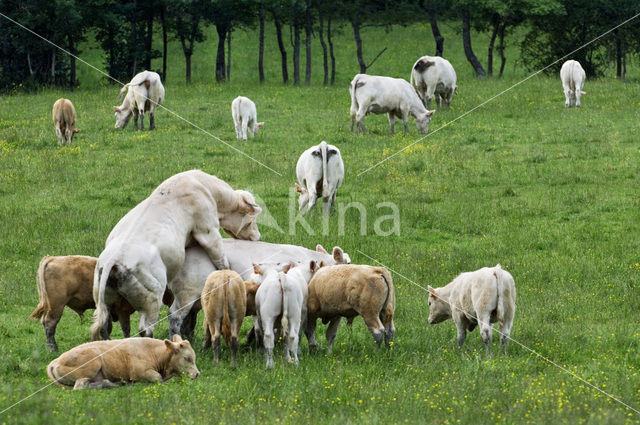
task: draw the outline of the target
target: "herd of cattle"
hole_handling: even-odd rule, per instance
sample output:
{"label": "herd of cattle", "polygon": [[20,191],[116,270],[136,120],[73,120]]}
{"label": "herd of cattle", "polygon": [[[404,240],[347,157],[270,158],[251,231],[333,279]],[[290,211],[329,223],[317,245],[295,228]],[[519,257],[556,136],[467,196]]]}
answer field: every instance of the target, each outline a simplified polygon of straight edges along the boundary
{"label": "herd of cattle", "polygon": [[[330,254],[319,244],[314,251],[300,246],[262,242],[256,219],[261,210],[250,192],[234,189],[225,181],[196,169],[169,177],[118,222],[106,239],[105,247],[98,258],[83,256],[45,256],[36,272],[40,303],[30,317],[41,319],[50,349],[58,350],[54,332],[66,306],[81,314],[88,309],[95,308],[90,342],[71,349],[50,363],[46,371],[55,384],[77,388],[107,388],[135,381],[160,381],[184,373],[195,379],[200,373],[195,365],[195,353],[187,339],[192,339],[199,309],[204,311],[204,349],[212,347],[216,362],[219,358],[221,334],[231,349],[233,368],[237,367],[238,336],[245,316],[253,316],[253,328],[249,333],[266,353],[266,367],[272,367],[276,332],[282,337],[286,361],[298,364],[299,339],[304,332],[310,349],[316,349],[315,331],[317,319],[329,324],[326,332],[327,348],[330,353],[342,317],[349,322],[361,315],[379,348],[384,340],[388,347],[394,338],[395,291],[390,273],[383,267],[350,264],[350,257],[338,246]],[[426,134],[433,110],[427,110],[434,97],[439,106],[448,106],[457,90],[455,70],[445,58],[425,56],[415,61],[410,80],[356,74],[349,87],[351,98],[351,129],[356,122],[356,132],[365,131],[363,118],[370,113],[387,113],[392,134],[396,117],[402,119],[406,132],[408,117],[413,116],[420,131]],[[459,345],[464,344],[466,333],[478,326],[487,351],[491,351],[492,323],[499,322],[503,352],[506,348],[514,316],[516,291],[512,275],[498,266],[461,274],[443,288],[428,287],[429,324],[452,319],[456,325]],[[340,149],[323,141],[303,152],[296,166],[300,213],[308,213],[321,195],[325,215],[330,212],[345,174]],[[157,73],[145,71],[135,76],[119,93],[127,93],[121,106],[115,107],[116,128],[124,128],[133,116],[135,128],[143,129],[144,112],[149,112],[149,129],[154,129],[154,112],[166,93]],[[232,101],[232,113],[238,141],[252,137],[264,124],[257,121],[256,105],[241,95]],[[562,65],[561,74],[567,107],[579,106],[586,74],[578,62],[571,60]],[[76,112],[71,102],[62,98],[54,104],[53,117],[59,144],[71,143],[75,132]],[[171,340],[152,339],[162,303],[168,306]],[[130,314],[139,311],[138,338],[130,338]],[[113,322],[120,322],[125,340],[109,340]],[[221,238],[221,228],[232,238]]]}

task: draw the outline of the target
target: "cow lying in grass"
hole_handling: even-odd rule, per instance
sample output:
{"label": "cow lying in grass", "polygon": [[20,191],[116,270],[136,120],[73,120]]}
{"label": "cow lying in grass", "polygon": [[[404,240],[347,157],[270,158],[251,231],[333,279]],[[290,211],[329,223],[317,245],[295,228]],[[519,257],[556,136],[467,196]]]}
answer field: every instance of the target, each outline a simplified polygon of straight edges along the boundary
{"label": "cow lying in grass", "polygon": [[321,318],[324,323],[330,323],[326,333],[328,352],[331,353],[334,340],[342,317],[352,320],[358,315],[362,316],[374,339],[378,346],[385,340],[388,347],[392,343],[395,330],[393,319],[395,307],[395,295],[393,283],[390,274],[385,268],[362,265],[336,265],[322,268],[316,272],[309,284],[308,291],[308,321],[306,331],[310,349],[318,346],[315,337],[316,319]]}
{"label": "cow lying in grass", "polygon": [[436,324],[448,319],[453,319],[457,329],[458,344],[462,346],[466,338],[466,332],[474,329],[479,326],[482,338],[488,353],[491,353],[492,323],[498,322],[500,326],[502,349],[505,354],[514,316],[516,292],[513,276],[498,265],[492,268],[487,267],[471,272],[462,273],[446,286],[435,289],[429,286],[429,324]]}
{"label": "cow lying in grass", "polygon": [[76,389],[97,388],[110,388],[135,381],[160,382],[185,373],[193,379],[198,377],[200,373],[195,363],[195,353],[189,342],[176,336],[173,341],[148,338],[135,338],[120,340],[96,341],[83,344],[64,353],[48,365],[47,374],[54,383]]}

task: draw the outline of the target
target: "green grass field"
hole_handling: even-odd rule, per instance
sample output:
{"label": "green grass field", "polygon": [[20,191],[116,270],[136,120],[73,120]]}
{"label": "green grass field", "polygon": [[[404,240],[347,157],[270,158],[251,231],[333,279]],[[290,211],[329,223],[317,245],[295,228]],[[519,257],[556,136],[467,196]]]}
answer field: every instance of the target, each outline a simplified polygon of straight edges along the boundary
{"label": "green grass field", "polygon": [[[119,88],[102,84],[96,72],[80,66],[81,88],[73,92],[52,89],[0,97],[0,338],[0,410],[29,397],[0,416],[0,423],[324,423],[484,423],[615,424],[640,422],[640,415],[512,342],[507,356],[487,357],[477,331],[470,334],[462,351],[456,347],[454,322],[429,326],[426,285],[443,286],[460,273],[499,263],[514,276],[518,293],[512,338],[636,409],[640,409],[640,330],[638,324],[640,272],[640,145],[638,137],[640,87],[612,79],[587,80],[582,108],[566,110],[558,76],[537,76],[445,128],[437,129],[526,76],[512,49],[505,79],[474,79],[452,24],[445,26],[445,53],[458,71],[459,91],[450,109],[435,112],[428,137],[360,177],[360,172],[420,138],[412,121],[409,132],[389,136],[386,116],[367,116],[367,135],[350,134],[348,82],[357,71],[351,34],[346,27],[337,41],[339,75],[335,87],[321,87],[320,61],[314,64],[314,81],[310,87],[282,86],[273,36],[268,39],[267,85],[257,85],[255,32],[234,32],[231,84],[214,84],[215,39],[198,46],[194,60],[194,85],[184,86],[182,55],[174,43],[164,105],[282,174],[278,176],[165,111],[156,112],[156,132],[116,131],[111,111]],[[221,364],[214,364],[211,353],[200,353],[203,333],[199,323],[194,343],[202,376],[198,379],[176,378],[160,385],[138,384],[105,391],[68,391],[49,384],[44,367],[58,355],[47,350],[42,325],[27,318],[38,302],[35,273],[43,255],[84,254],[98,256],[113,225],[166,177],[197,167],[259,196],[284,232],[262,224],[262,240],[311,246],[342,246],[355,263],[372,263],[367,254],[395,271],[397,333],[392,350],[377,350],[361,318],[339,330],[333,355],[308,354],[304,338],[300,367],[285,365],[278,347],[275,370],[265,371],[263,356],[254,351],[241,352],[238,370],[231,370],[225,344]],[[315,234],[289,228],[290,195],[299,153],[323,139],[340,147],[346,168],[345,182],[338,192],[338,203],[361,202],[368,212],[365,237],[360,233],[358,212],[347,211],[344,232],[339,232],[338,213],[329,218],[329,232],[323,232],[322,215],[317,211],[308,220]],[[430,33],[423,25],[404,28],[366,30],[365,53],[371,56],[386,45],[391,46],[370,72],[406,78],[416,57],[433,51]],[[230,111],[231,100],[241,93],[255,100],[264,129],[254,140],[237,143]],[[58,147],[51,119],[52,102],[63,96],[74,101],[81,131],[71,147]],[[82,321],[68,309],[58,326],[57,337],[62,352],[89,340],[90,313]],[[400,210],[400,236],[377,236],[373,230],[375,219],[390,212],[375,205],[392,201]],[[82,57],[99,66],[103,58],[88,44]],[[487,37],[475,38],[476,53],[484,55]],[[169,335],[166,318],[156,328],[157,338]],[[318,325],[319,343],[324,344],[324,326]],[[251,325],[246,319],[242,339]],[[499,352],[496,333],[493,351]],[[122,336],[116,324],[114,338]]]}

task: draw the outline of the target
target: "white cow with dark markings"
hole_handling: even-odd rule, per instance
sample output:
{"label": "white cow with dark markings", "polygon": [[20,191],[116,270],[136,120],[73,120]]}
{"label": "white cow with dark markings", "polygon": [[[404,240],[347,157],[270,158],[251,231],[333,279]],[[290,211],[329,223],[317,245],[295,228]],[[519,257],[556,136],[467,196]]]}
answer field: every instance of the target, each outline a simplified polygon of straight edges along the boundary
{"label": "white cow with dark markings", "polygon": [[350,112],[351,118],[351,130],[353,131],[354,122],[357,122],[356,133],[365,132],[364,117],[370,113],[378,114],[387,113],[390,126],[390,134],[394,133],[395,118],[402,118],[404,126],[404,132],[408,131],[407,123],[409,116],[413,116],[420,132],[424,134],[428,133],[428,128],[431,118],[435,110],[430,111],[425,108],[412,85],[405,80],[381,76],[374,76],[363,74],[357,74],[350,84],[351,104]]}
{"label": "white cow with dark markings", "polygon": [[561,66],[560,76],[562,81],[566,102],[565,100],[565,105],[567,108],[575,106],[580,108],[580,96],[586,94],[586,92],[582,91],[586,77],[586,73],[578,61],[572,60],[568,60]]}
{"label": "white cow with dark markings", "polygon": [[144,130],[144,115],[145,111],[149,111],[149,129],[153,130],[155,126],[154,116],[155,112],[155,108],[161,104],[165,95],[165,90],[161,82],[160,76],[156,73],[151,71],[143,71],[133,77],[131,81],[123,86],[119,94],[119,99],[126,93],[123,103],[119,106],[114,106],[116,122],[115,129],[121,129],[125,128],[132,117],[134,118],[134,128],[137,128],[138,117],[140,117],[140,130]]}
{"label": "white cow with dark markings", "polygon": [[333,208],[338,188],[340,187],[344,179],[344,164],[341,157],[340,150],[335,146],[322,141],[319,145],[311,147],[303,152],[298,161],[296,167],[296,172],[299,184],[296,184],[296,190],[300,195],[298,200],[300,212],[304,214],[308,212],[315,206],[318,196],[322,196],[323,202],[323,213],[328,215]]}
{"label": "white cow with dark markings", "polygon": [[428,110],[430,106],[431,100],[435,97],[438,106],[450,106],[451,100],[453,95],[457,90],[455,70],[449,61],[439,56],[423,56],[417,60],[412,69],[411,74],[410,81],[419,96]]}

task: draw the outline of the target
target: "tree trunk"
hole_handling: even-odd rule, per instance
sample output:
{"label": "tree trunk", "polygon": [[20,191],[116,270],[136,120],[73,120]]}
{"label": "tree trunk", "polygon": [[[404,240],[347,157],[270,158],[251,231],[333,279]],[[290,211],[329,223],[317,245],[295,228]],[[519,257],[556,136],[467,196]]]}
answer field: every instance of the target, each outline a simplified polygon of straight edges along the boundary
{"label": "tree trunk", "polygon": [[506,58],[504,54],[504,39],[506,24],[507,26],[506,22],[503,22],[500,29],[499,38],[499,45],[498,49],[500,54],[501,60],[500,70],[499,73],[499,77],[502,77],[506,63]]}
{"label": "tree trunk", "polygon": [[360,24],[354,16],[350,20],[353,28],[354,34],[357,50],[357,58],[360,68],[360,73],[365,74],[366,72],[366,65],[363,58],[362,45],[362,41],[360,35]]}
{"label": "tree trunk", "polygon": [[132,54],[131,70],[130,71],[132,76],[136,74],[137,68],[137,24],[136,26],[137,21],[138,5],[138,1],[134,0],[133,15],[131,18],[131,25],[130,46],[134,46],[133,51],[130,51],[130,54]]}
{"label": "tree trunk", "polygon": [[162,81],[166,81],[167,76],[166,72],[167,68],[167,48],[168,44],[167,35],[167,25],[165,15],[165,5],[163,5],[160,10],[160,16],[162,28],[163,46],[163,53],[162,58],[163,56],[162,67]]}
{"label": "tree trunk", "polygon": [[220,25],[216,27],[218,35],[218,43],[216,59],[216,81],[218,82],[225,81],[226,77],[225,72],[225,45],[224,45],[226,37],[228,31],[226,27]]}
{"label": "tree trunk", "polygon": [[264,71],[264,41],[265,19],[264,3],[261,0],[259,7],[259,59],[258,63],[259,79],[260,83],[263,84],[265,80]]}
{"label": "tree trunk", "polygon": [[442,57],[443,53],[444,38],[441,34],[438,27],[435,10],[431,4],[428,10],[429,15],[430,19],[430,24],[433,35],[436,45],[436,49],[435,56],[439,56]]}
{"label": "tree trunk", "polygon": [[186,53],[185,51],[186,72],[186,83],[189,84],[191,83],[191,58],[192,54],[190,53]]}
{"label": "tree trunk", "polygon": [[272,12],[274,19],[274,25],[276,26],[277,40],[281,55],[282,72],[283,82],[285,85],[288,81],[287,56],[282,36],[282,24],[280,20],[277,11],[273,7]]}
{"label": "tree trunk", "polygon": [[626,67],[626,53],[625,53],[622,58],[623,66],[623,71],[622,78],[625,79],[626,77],[627,68]]}
{"label": "tree trunk", "polygon": [[55,67],[56,57],[56,53],[55,49],[52,49],[51,54],[51,73],[50,78],[51,76],[51,83],[54,84],[55,82]]}
{"label": "tree trunk", "polygon": [[328,64],[327,47],[326,43],[324,39],[323,30],[324,23],[322,14],[319,12],[319,37],[320,41],[323,51],[323,85],[328,85]]}
{"label": "tree trunk", "polygon": [[331,61],[331,72],[330,85],[334,85],[335,82],[336,64],[332,39],[331,34],[331,24],[332,20],[331,15],[328,17],[327,30],[327,37],[329,45],[329,50]]}
{"label": "tree trunk", "polygon": [[501,22],[499,14],[494,14],[492,20],[493,24],[493,28],[488,49],[488,65],[487,72],[489,76],[493,76],[493,52],[496,38],[497,38]]}
{"label": "tree trunk", "polygon": [[294,85],[300,85],[300,30],[299,7],[299,3],[297,0],[294,4],[294,15],[293,19],[294,39],[294,44],[293,46],[294,50],[293,55],[294,77]]}
{"label": "tree trunk", "polygon": [[73,40],[73,37],[69,34],[67,34],[69,51],[71,54],[69,55],[70,63],[70,75],[69,84],[72,90],[76,87],[76,52]]}
{"label": "tree trunk", "polygon": [[306,52],[306,58],[305,81],[305,85],[310,85],[311,79],[311,42],[312,30],[311,5],[311,0],[307,0],[306,4],[305,17],[305,34],[306,38],[305,42]]}
{"label": "tree trunk", "polygon": [[230,81],[231,60],[231,35],[232,31],[231,27],[228,31],[227,40],[227,54],[226,75],[226,81]]}
{"label": "tree trunk", "polygon": [[144,65],[146,70],[150,70],[151,68],[152,47],[153,31],[153,21],[154,15],[153,10],[151,7],[147,12],[147,27],[145,47],[145,63]]}
{"label": "tree trunk", "polygon": [[32,77],[34,73],[32,66],[30,54],[30,52],[27,52],[27,60],[29,72],[29,73]]}
{"label": "tree trunk", "polygon": [[185,58],[186,72],[185,77],[186,75],[186,84],[191,84],[191,59],[193,51],[192,47],[193,45],[193,41],[191,41],[190,46],[187,46],[185,37],[180,35],[180,40],[183,51]]}
{"label": "tree trunk", "polygon": [[481,64],[475,55],[472,49],[471,43],[470,30],[470,14],[468,9],[464,9],[462,13],[462,29],[463,45],[466,57],[474,69],[476,73],[478,78],[484,78],[486,74]]}
{"label": "tree trunk", "polygon": [[622,43],[621,38],[619,34],[619,30],[616,28],[614,31],[615,38],[616,54],[616,75],[617,79],[622,79]]}

